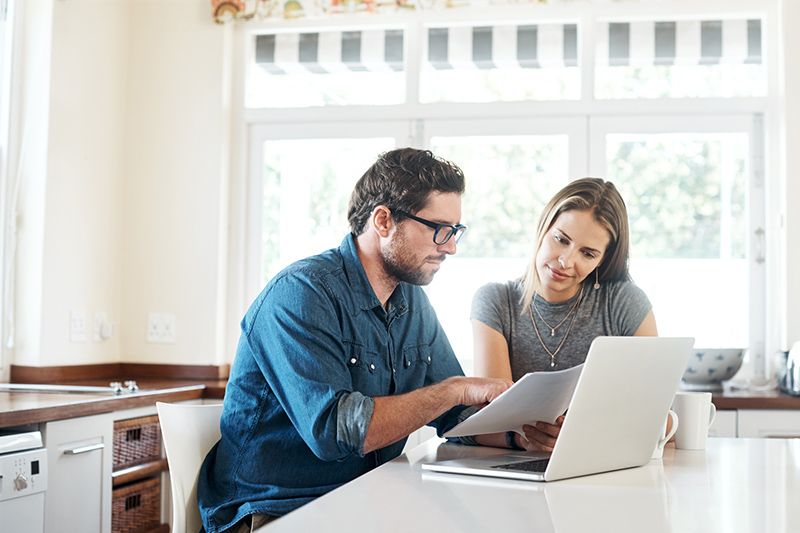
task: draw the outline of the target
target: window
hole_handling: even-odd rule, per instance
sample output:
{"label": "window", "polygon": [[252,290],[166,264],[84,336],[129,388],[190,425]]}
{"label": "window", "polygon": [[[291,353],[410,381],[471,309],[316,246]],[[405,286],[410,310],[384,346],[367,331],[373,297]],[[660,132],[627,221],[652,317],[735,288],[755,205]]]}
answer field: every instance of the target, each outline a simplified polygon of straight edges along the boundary
{"label": "window", "polygon": [[400,29],[372,29],[363,31],[335,31],[263,34],[255,37],[246,90],[246,106],[254,108],[323,106],[330,105],[385,105],[402,103],[405,99],[404,34]]}
{"label": "window", "polygon": [[518,25],[427,27],[426,51],[422,65],[420,83],[420,97],[422,102],[487,102],[533,100],[578,99],[580,90],[580,73],[577,56],[578,44],[577,24],[522,24]]}
{"label": "window", "polygon": [[761,19],[720,19],[716,20],[674,20],[623,22],[602,22],[597,24],[598,43],[596,56],[597,66],[595,90],[597,98],[604,99],[626,98],[741,97],[762,96],[766,94],[766,72],[762,59]]}
{"label": "window", "polygon": [[[756,232],[763,222],[763,189],[755,162],[764,158],[761,153],[753,153],[754,138],[761,135],[759,117],[729,117],[711,117],[699,126],[689,117],[618,119],[601,119],[593,123],[596,165],[615,181],[627,203],[632,237],[631,273],[636,283],[644,289],[653,303],[661,335],[694,335],[698,347],[728,346],[747,347],[753,338],[763,338],[764,324],[751,314],[751,303],[759,302],[764,290],[760,283],[751,283],[750,278],[764,279],[763,265],[755,256]],[[752,221],[759,222],[751,231]]]}
{"label": "window", "polygon": [[[251,130],[251,184],[259,188],[258,205],[251,209],[252,247],[261,259],[249,285],[254,293],[276,270],[296,258],[336,246],[347,230],[344,206],[352,185],[379,152],[397,145],[428,148],[462,166],[468,181],[461,217],[471,230],[426,290],[468,375],[472,371],[471,327],[468,318],[473,293],[483,283],[520,277],[531,256],[539,214],[545,202],[569,180],[588,175],[604,176],[617,184],[627,202],[632,230],[631,274],[652,300],[661,334],[696,336],[698,346],[747,346],[756,361],[763,357],[766,345],[764,243],[763,121],[767,113],[769,36],[763,31],[773,13],[753,2],[753,12],[711,15],[698,7],[646,15],[641,5],[636,19],[625,18],[626,6],[576,2],[581,7],[565,19],[563,9],[545,17],[536,7],[518,7],[515,20],[502,20],[476,9],[474,17],[421,16],[396,27],[324,30],[309,41],[297,30],[294,39],[256,36],[250,44],[247,120]],[[384,31],[369,67],[354,71],[345,61],[345,32]],[[393,53],[395,71],[387,54],[389,35],[402,35],[402,53]],[[331,89],[334,70],[352,78]],[[323,59],[321,41],[338,43]]]}

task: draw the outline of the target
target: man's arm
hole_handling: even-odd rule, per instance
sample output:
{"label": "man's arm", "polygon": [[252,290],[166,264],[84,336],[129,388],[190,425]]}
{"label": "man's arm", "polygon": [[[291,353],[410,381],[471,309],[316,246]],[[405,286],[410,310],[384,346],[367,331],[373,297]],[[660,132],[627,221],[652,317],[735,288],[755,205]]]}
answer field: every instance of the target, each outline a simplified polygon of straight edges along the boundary
{"label": "man's arm", "polygon": [[490,402],[511,386],[512,382],[508,380],[480,378],[452,377],[440,382],[402,395],[378,397],[374,398],[374,409],[365,437],[363,450],[365,454],[387,446],[405,437],[457,405],[482,405]]}

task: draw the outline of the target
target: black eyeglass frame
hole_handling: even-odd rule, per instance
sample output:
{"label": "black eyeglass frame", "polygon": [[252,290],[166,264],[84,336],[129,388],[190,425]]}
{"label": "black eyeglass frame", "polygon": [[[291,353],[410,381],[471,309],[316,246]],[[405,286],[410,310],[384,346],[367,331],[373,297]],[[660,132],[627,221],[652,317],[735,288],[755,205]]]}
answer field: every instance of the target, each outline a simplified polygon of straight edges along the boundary
{"label": "black eyeglass frame", "polygon": [[[434,222],[411,214],[403,210],[395,209],[394,212],[402,216],[413,220],[431,228],[434,229],[433,239],[433,243],[440,246],[446,244],[455,234],[455,242],[458,243],[468,229],[466,225],[458,224],[454,225]],[[447,228],[448,230],[444,239],[440,242],[437,241],[437,236],[440,235],[440,231]]]}

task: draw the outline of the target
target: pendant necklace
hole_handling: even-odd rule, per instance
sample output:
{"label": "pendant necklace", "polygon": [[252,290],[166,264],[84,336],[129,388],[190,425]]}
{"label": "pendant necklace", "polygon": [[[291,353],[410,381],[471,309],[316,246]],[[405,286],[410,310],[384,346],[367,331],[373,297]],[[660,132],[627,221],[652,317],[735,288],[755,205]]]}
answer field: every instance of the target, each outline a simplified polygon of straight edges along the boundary
{"label": "pendant necklace", "polygon": [[[539,318],[550,330],[550,335],[551,337],[555,336],[557,329],[562,326],[575,310],[579,304],[580,298],[576,298],[568,312],[557,325],[551,326],[544,318],[536,306],[536,299],[537,295],[535,292],[532,301],[532,307],[536,314]],[[584,289],[581,289],[581,296]]]}
{"label": "pendant necklace", "polygon": [[[583,286],[575,303],[565,318],[554,328],[550,328],[553,333],[571,314],[572,316],[564,336],[554,351],[551,351],[544,342],[531,310],[531,308],[536,308],[533,304],[529,310],[529,315],[537,337],[542,347],[548,355],[550,360],[550,367],[553,368],[556,366],[556,357],[564,345],[571,330],[577,316],[576,311],[583,296]],[[539,314],[538,309],[536,311],[544,323],[550,327]],[[534,303],[536,295],[534,292]]]}

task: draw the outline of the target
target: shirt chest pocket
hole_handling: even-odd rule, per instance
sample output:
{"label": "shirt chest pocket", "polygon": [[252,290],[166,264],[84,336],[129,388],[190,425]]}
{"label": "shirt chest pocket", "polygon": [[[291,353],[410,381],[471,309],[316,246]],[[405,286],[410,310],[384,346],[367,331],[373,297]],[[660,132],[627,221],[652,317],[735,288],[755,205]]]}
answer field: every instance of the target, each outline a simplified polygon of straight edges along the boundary
{"label": "shirt chest pocket", "polygon": [[347,365],[351,375],[353,389],[367,396],[383,396],[390,393],[391,378],[386,356],[376,351],[370,350],[359,344],[353,343],[345,343],[347,356]]}
{"label": "shirt chest pocket", "polygon": [[426,344],[406,346],[402,351],[403,356],[402,361],[403,370],[402,388],[404,392],[418,388],[427,384],[425,380],[430,366],[433,362],[433,355],[430,346]]}

